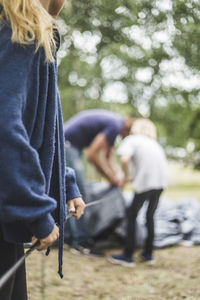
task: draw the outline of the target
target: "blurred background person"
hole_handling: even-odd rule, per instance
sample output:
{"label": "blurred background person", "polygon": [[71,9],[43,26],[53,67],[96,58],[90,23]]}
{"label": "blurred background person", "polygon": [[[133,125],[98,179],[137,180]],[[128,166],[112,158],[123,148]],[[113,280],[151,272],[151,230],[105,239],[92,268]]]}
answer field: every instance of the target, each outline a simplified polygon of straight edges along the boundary
{"label": "blurred background person", "polygon": [[152,253],[153,251],[154,229],[154,214],[158,204],[161,193],[166,188],[168,183],[167,168],[167,161],[163,150],[156,140],[156,128],[150,120],[146,119],[137,119],[134,123],[131,129],[131,134],[123,140],[118,150],[120,157],[121,166],[124,174],[124,177],[121,184],[122,186],[129,181],[129,165],[132,164],[133,185],[135,192],[132,203],[128,211],[127,230],[125,245],[122,254],[111,255],[109,259],[110,263],[120,264],[126,266],[134,266],[134,260],[132,257],[136,247],[136,242],[135,238],[136,234],[136,220],[138,213],[145,201],[148,201],[148,205],[146,215],[147,237],[145,242],[144,249],[140,254],[140,258],[144,261],[150,263],[154,262]]}
{"label": "blurred background person", "polygon": [[[83,198],[86,203],[89,202],[86,186],[86,177],[82,162],[82,153],[85,148],[87,149],[86,155],[89,162],[93,164],[101,175],[102,175],[111,183],[109,184],[118,186],[120,183],[120,179],[117,174],[117,169],[113,159],[113,149],[116,138],[119,134],[123,138],[128,135],[133,121],[129,118],[124,119],[119,115],[110,111],[99,109],[91,110],[93,109],[81,112],[77,114],[65,123],[66,159],[67,157],[66,163],[68,167],[72,167],[75,171],[78,185]],[[81,253],[97,255],[102,255],[102,251],[98,250],[94,245],[94,244],[89,237],[85,222],[85,218],[83,215],[80,220],[77,221],[70,219],[66,226],[70,226],[72,250]]]}

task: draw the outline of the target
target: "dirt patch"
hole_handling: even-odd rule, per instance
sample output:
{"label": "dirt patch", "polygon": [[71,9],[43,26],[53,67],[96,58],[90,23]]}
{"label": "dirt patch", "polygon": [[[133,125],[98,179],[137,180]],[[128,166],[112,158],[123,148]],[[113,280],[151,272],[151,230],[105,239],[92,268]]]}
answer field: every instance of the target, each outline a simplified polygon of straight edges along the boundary
{"label": "dirt patch", "polygon": [[[54,300],[70,300],[74,299],[81,300],[98,300],[96,299],[109,300],[115,299],[122,300],[178,300],[183,299],[196,300],[200,299],[200,286],[199,282],[200,266],[200,251],[199,247],[174,247],[155,251],[156,263],[154,266],[148,266],[141,263],[137,262],[137,252],[135,256],[136,262],[135,268],[127,268],[110,264],[106,258],[98,258],[83,256],[76,256],[66,249],[64,252],[64,269],[63,267],[64,278],[61,280],[57,274],[57,250],[53,249],[48,257],[35,251],[27,261],[27,274],[28,280],[29,300],[43,299]],[[107,251],[106,255],[108,256],[114,251]]]}

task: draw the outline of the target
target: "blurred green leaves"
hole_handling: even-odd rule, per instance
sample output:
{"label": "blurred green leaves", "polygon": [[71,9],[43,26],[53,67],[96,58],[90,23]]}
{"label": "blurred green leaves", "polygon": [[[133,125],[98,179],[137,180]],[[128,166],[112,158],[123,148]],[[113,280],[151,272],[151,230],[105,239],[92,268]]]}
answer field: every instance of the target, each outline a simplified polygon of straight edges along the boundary
{"label": "blurred green leaves", "polygon": [[200,150],[199,111],[200,95],[199,91],[200,75],[200,3],[196,0],[140,0],[136,1],[130,0],[121,1],[117,0],[88,0],[84,1],[74,0],[68,0],[59,20],[62,38],[62,46],[59,53],[60,58],[59,73],[59,84],[65,121],[76,112],[84,109],[98,107],[109,109],[134,116],[141,115],[150,117],[158,126],[161,139],[163,144],[175,147],[186,147],[188,141],[196,143],[196,150]]}

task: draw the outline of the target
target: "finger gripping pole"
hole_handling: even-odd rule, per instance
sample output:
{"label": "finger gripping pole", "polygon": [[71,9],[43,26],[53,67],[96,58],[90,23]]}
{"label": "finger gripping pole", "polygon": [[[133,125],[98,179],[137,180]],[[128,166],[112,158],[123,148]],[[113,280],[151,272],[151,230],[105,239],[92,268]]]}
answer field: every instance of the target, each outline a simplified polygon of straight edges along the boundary
{"label": "finger gripping pole", "polygon": [[[24,255],[6,272],[0,279],[0,290],[4,285],[14,274],[18,269],[24,262],[26,258],[27,257],[34,251],[37,246],[39,246],[40,242],[38,239],[30,248],[30,249],[26,251]],[[96,205],[105,201],[105,199],[100,199],[102,200],[97,200],[86,204],[86,208],[91,206]],[[73,216],[71,215],[73,214],[69,213],[66,218],[66,220],[67,220]],[[60,268],[58,272],[61,278],[63,277],[61,270]]]}

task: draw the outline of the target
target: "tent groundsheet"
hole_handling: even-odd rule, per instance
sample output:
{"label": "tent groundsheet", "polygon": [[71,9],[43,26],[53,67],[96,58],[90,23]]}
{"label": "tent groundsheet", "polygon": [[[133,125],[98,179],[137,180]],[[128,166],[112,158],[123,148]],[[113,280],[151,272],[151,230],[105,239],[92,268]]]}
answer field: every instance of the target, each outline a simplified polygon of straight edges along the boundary
{"label": "tent groundsheet", "polygon": [[[176,201],[161,196],[158,207],[155,214],[155,232],[154,247],[159,248],[168,247],[176,244],[193,245],[200,245],[200,203],[194,199],[187,198]],[[111,186],[106,183],[93,182],[89,182],[87,188],[90,201],[102,200],[99,203],[86,209],[85,215],[86,225],[90,235],[98,241],[98,237],[103,236],[108,239],[113,235],[118,236],[122,242],[126,236],[126,221],[127,211],[131,203],[133,196],[132,192],[122,192],[118,187]],[[137,223],[136,242],[139,247],[143,246],[146,235],[146,228],[145,223],[147,206],[148,202],[145,202],[137,217]],[[105,232],[109,232],[109,236],[104,234]]]}

